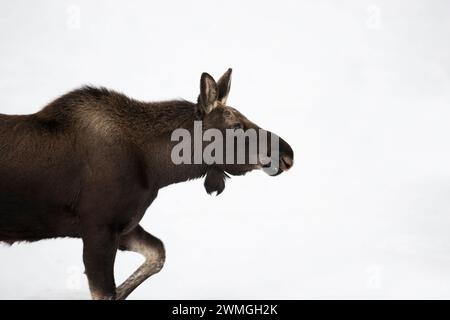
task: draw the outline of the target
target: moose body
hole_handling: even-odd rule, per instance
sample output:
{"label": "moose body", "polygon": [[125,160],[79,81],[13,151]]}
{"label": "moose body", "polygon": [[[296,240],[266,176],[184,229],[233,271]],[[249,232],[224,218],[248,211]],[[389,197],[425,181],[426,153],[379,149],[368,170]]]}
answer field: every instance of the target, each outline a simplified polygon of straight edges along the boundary
{"label": "moose body", "polygon": [[[145,279],[161,270],[165,259],[165,251],[161,241],[144,230],[139,223],[145,212],[157,195],[159,189],[171,184],[205,176],[205,187],[208,192],[222,192],[226,174],[239,175],[263,167],[258,164],[209,165],[204,163],[196,164],[174,164],[171,158],[171,151],[175,144],[170,134],[179,127],[192,132],[194,121],[202,120],[206,128],[224,129],[239,123],[242,128],[257,127],[236,110],[226,105],[231,79],[231,68],[217,82],[206,73],[202,74],[199,99],[196,103],[181,100],[151,103],[136,101],[122,94],[102,88],[85,87],[68,93],[57,99],[35,114],[27,115],[0,115],[0,241],[11,244],[18,241],[35,241],[48,238],[74,237],[83,239],[83,258],[92,298],[97,299],[124,299]],[[117,289],[114,278],[114,262],[117,249],[133,251],[143,254],[147,260]],[[293,162],[293,152],[287,143],[281,140],[279,173],[290,168]]]}

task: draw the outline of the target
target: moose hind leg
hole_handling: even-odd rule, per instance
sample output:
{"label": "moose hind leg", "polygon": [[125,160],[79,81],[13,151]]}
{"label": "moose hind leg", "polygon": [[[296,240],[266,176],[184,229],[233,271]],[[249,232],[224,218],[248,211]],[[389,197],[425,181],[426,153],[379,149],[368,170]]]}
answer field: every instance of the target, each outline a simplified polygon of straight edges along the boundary
{"label": "moose hind leg", "polygon": [[139,224],[137,227],[127,234],[123,235],[120,239],[119,245],[119,249],[136,252],[142,254],[146,259],[144,263],[126,280],[117,288],[117,294],[116,298],[120,300],[124,299],[143,282],[148,278],[161,270],[164,264],[165,258],[165,250],[162,241],[145,231]]}

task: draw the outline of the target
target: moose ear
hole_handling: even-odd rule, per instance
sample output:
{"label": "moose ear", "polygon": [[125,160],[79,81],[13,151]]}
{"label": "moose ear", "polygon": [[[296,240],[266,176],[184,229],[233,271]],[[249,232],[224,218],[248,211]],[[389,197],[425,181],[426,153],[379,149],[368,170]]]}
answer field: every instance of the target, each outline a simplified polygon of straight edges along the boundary
{"label": "moose ear", "polygon": [[217,83],[218,89],[218,99],[221,103],[225,105],[227,100],[231,85],[232,71],[230,67],[221,77],[218,81]]}
{"label": "moose ear", "polygon": [[201,75],[200,88],[199,105],[202,112],[206,114],[210,112],[217,104],[218,98],[218,88],[214,78],[207,73],[204,73]]}

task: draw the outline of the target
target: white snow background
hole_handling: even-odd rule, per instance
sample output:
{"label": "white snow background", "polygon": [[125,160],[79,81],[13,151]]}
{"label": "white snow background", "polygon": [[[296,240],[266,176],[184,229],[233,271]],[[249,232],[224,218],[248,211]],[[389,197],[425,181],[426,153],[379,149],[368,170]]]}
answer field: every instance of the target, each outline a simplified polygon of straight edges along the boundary
{"label": "white snow background", "polygon": [[[258,172],[229,180],[223,194],[217,198],[206,195],[201,180],[163,188],[141,222],[144,227],[164,241],[167,252],[167,262],[162,272],[148,280],[131,295],[129,299],[236,299],[387,298],[450,298],[450,19],[450,2],[445,0],[349,1],[125,1],[0,1],[0,112],[10,114],[33,113],[66,91],[88,83],[116,89],[135,98],[150,101],[176,98],[197,99],[201,71],[207,71],[218,78],[229,66],[235,69],[229,103],[262,127],[277,133],[290,143],[295,153],[295,164],[292,170],[274,179]],[[0,299],[88,299],[89,295],[81,255],[81,240],[59,239],[28,244],[0,245]],[[116,264],[117,283],[123,280],[144,260],[134,253],[119,253]]]}

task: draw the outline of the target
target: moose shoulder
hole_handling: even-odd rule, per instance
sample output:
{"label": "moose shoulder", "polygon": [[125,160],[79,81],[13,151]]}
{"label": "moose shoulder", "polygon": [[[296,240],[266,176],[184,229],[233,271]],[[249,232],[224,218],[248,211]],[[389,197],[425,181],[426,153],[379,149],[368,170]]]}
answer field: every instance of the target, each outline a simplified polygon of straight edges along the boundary
{"label": "moose shoulder", "polygon": [[[0,115],[0,241],[10,243],[60,237],[75,237],[83,239],[83,257],[92,297],[96,299],[124,299],[147,278],[161,270],[166,255],[162,242],[144,230],[139,223],[146,210],[156,197],[159,189],[171,184],[205,176],[205,187],[208,193],[223,191],[227,175],[241,175],[255,169],[262,169],[274,176],[289,169],[293,163],[293,151],[286,142],[274,134],[262,129],[226,103],[231,84],[231,68],[216,82],[209,74],[203,73],[200,82],[200,94],[196,103],[181,100],[150,103],[134,100],[122,94],[102,88],[85,87],[68,93],[57,99],[35,114],[27,115]],[[208,145],[202,141],[196,145],[194,138],[184,156],[193,161],[174,161],[174,149],[178,144],[173,139],[174,130],[180,130],[194,136],[196,125],[200,120],[204,132],[211,129],[217,134],[232,130],[236,131],[236,138],[251,130],[265,133],[264,138],[257,136],[258,143],[267,142],[269,151],[263,157],[260,148],[244,148],[243,161],[204,161],[203,154]],[[116,249],[138,252],[147,259],[121,286],[116,287],[113,271]],[[239,152],[238,148],[224,145],[222,154],[224,158],[232,152],[235,160]],[[275,149],[272,138],[276,138],[277,144]],[[247,160],[253,157],[257,161],[251,162]],[[196,154],[199,147],[201,155]]]}

